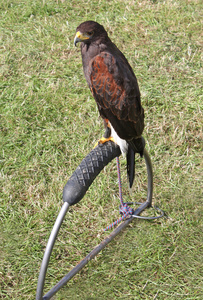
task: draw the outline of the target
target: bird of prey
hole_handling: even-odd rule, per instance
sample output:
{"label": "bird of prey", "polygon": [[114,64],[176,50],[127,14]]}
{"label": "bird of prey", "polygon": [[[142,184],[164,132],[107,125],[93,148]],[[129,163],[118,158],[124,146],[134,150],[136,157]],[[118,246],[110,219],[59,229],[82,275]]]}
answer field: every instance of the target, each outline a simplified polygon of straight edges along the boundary
{"label": "bird of prey", "polygon": [[110,39],[104,27],[98,23],[93,21],[87,21],[82,23],[77,27],[74,42],[75,46],[79,42],[81,42],[81,51],[84,75],[94,98],[95,98],[101,117],[103,118],[107,128],[110,132],[110,137],[107,139],[101,139],[101,143],[112,138],[119,146],[123,154],[126,154],[127,162],[127,172],[129,180],[129,186],[132,187],[135,174],[135,153],[139,153],[142,157],[145,145],[144,139],[141,137],[144,127],[144,111],[141,105],[140,93],[136,77],[129,63],[123,54]]}

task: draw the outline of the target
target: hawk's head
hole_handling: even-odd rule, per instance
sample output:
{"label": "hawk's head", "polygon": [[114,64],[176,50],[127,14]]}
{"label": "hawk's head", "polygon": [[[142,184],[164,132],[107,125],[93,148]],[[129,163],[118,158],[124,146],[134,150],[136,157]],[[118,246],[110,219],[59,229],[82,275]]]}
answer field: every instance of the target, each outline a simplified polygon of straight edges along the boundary
{"label": "hawk's head", "polygon": [[87,21],[82,23],[77,27],[76,31],[76,35],[74,41],[75,47],[78,42],[83,42],[89,44],[92,42],[99,40],[97,39],[105,38],[108,36],[103,26],[96,22],[92,21]]}

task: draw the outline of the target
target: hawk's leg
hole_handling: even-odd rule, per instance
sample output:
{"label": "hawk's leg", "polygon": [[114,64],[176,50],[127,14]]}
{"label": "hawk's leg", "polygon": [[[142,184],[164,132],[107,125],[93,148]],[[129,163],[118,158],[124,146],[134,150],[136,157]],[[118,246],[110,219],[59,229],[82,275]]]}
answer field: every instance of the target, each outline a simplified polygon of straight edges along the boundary
{"label": "hawk's leg", "polygon": [[111,135],[111,129],[108,124],[107,122],[106,124],[106,120],[104,121],[106,126],[105,125],[106,129],[106,130],[103,137],[100,139],[99,140],[95,145],[94,148],[99,144],[103,144],[109,141],[113,141],[115,144],[115,141],[113,137]]}

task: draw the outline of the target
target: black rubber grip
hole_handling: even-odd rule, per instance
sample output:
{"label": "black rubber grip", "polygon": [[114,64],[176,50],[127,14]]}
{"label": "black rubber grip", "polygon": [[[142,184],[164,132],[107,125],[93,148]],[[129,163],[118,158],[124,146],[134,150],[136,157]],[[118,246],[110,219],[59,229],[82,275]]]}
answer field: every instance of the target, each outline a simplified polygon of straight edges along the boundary
{"label": "black rubber grip", "polygon": [[70,178],[66,184],[63,191],[63,202],[67,202],[71,205],[78,203],[84,196],[86,192],[96,177],[101,171],[110,161],[116,157],[120,156],[121,152],[119,146],[112,142],[113,141],[109,141],[103,144],[100,144],[89,153],[82,161]]}

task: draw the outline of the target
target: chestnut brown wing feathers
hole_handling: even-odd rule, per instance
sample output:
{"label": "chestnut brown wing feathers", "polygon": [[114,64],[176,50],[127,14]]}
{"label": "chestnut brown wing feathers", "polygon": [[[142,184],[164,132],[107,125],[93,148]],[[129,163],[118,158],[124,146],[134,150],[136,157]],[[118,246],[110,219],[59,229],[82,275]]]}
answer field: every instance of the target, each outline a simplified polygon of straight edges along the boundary
{"label": "chestnut brown wing feathers", "polygon": [[[126,69],[124,64],[122,70],[119,70],[115,57],[107,52],[103,52],[96,56],[90,63],[90,88],[97,103],[101,115],[104,117],[109,119],[113,126],[119,119],[119,129],[114,128],[121,137],[120,131],[126,131],[126,137],[131,138],[141,135],[144,125],[143,118],[144,120],[143,110],[140,103],[140,96],[135,77],[129,78],[131,75],[131,71]],[[124,133],[122,132],[122,137]]]}

